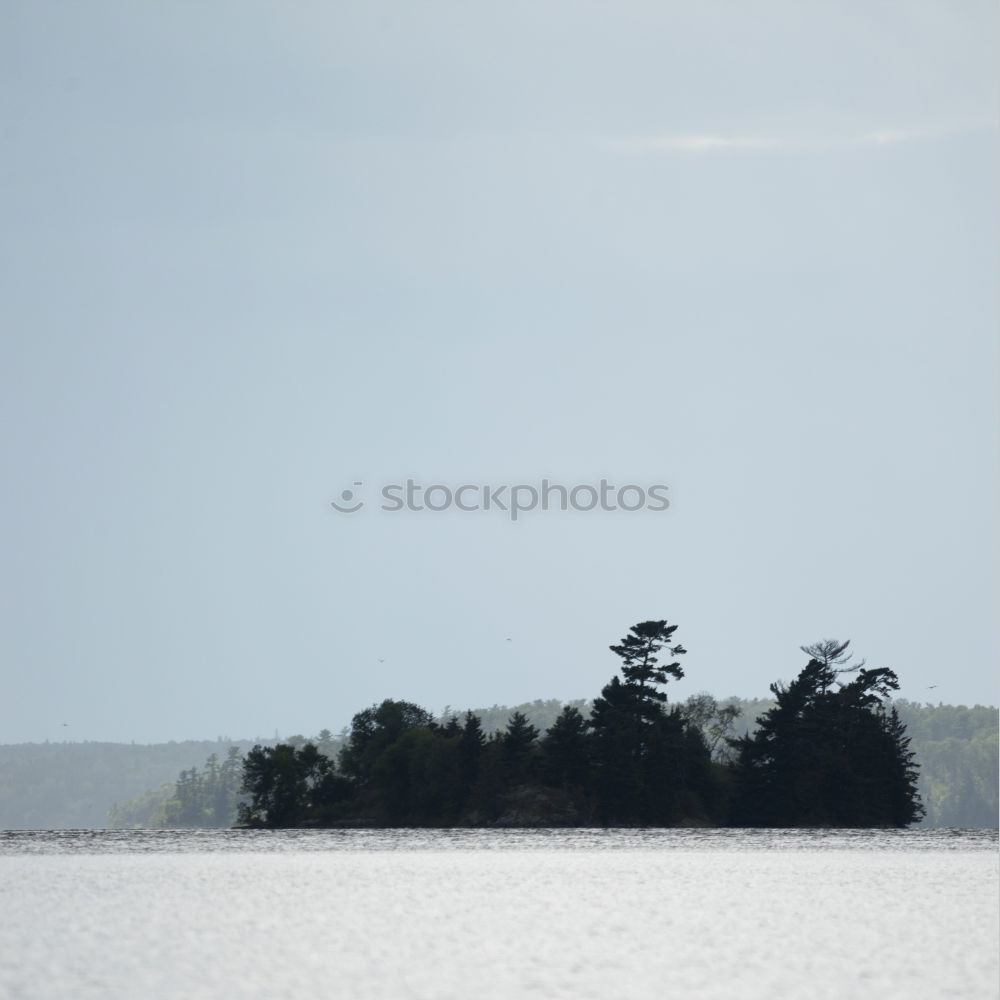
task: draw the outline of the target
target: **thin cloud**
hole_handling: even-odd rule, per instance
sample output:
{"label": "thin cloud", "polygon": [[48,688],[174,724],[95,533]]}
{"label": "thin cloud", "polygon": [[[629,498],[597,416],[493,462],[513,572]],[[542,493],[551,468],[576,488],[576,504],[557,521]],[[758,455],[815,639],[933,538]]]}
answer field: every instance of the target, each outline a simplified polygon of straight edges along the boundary
{"label": "thin cloud", "polygon": [[996,130],[996,123],[983,124],[969,127],[944,129],[921,129],[887,128],[862,133],[834,136],[727,135],[717,134],[661,135],[631,137],[601,138],[598,144],[616,151],[635,154],[656,153],[706,154],[721,152],[762,151],[809,152],[856,148],[887,146],[916,141],[938,139],[956,135]]}

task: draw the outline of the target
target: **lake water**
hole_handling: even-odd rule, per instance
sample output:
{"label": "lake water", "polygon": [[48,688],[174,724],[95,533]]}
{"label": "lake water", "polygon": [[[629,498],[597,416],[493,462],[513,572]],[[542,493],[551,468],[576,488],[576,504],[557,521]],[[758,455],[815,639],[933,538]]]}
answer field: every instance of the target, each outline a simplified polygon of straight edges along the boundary
{"label": "lake water", "polygon": [[681,997],[697,1000],[997,998],[998,994],[998,856],[996,831],[917,830],[908,831],[574,830],[530,831],[17,831],[0,833],[0,996],[14,1000],[168,1000],[241,1000],[245,998],[424,1000],[539,997],[614,1000]]}

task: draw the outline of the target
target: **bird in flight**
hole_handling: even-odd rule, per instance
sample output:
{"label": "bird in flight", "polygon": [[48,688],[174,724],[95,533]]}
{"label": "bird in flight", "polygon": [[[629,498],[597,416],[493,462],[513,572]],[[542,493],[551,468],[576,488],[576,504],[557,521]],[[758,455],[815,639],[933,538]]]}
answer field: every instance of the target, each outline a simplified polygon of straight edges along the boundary
{"label": "bird in flight", "polygon": [[384,663],[385,661],[385,660],[381,658],[377,660],[380,663]]}
{"label": "bird in flight", "polygon": [[932,685],[928,686],[928,689],[933,689],[937,687],[939,685]]}

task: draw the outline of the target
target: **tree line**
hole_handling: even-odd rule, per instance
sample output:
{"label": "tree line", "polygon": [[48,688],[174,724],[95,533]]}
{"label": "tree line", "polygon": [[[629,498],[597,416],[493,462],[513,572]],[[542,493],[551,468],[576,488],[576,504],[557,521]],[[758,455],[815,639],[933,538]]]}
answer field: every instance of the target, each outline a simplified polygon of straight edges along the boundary
{"label": "tree line", "polygon": [[907,826],[923,816],[914,757],[905,728],[888,699],[899,683],[893,670],[849,664],[848,643],[828,640],[801,649],[810,659],[793,683],[771,685],[775,704],[758,718],[755,732],[735,735],[736,708],[702,695],[682,705],[668,705],[664,685],[684,675],[679,659],[687,650],[673,638],[677,627],[663,620],[640,622],[611,650],[619,659],[619,671],[594,699],[589,719],[575,705],[566,705],[543,734],[520,712],[514,712],[502,730],[488,734],[473,711],[440,722],[417,704],[389,699],[356,714],[339,752],[327,755],[314,743],[255,746],[244,759],[239,823],[250,827],[347,826],[554,825]]}

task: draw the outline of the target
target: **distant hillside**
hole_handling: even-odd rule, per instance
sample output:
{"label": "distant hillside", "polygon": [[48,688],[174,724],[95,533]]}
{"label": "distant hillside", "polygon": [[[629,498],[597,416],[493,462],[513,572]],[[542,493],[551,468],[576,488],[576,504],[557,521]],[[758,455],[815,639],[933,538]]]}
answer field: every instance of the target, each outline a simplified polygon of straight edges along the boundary
{"label": "distant hillside", "polygon": [[[537,700],[509,707],[494,704],[488,708],[475,708],[471,709],[480,719],[483,730],[486,734],[504,729],[513,713],[520,712],[527,717],[539,732],[544,733],[550,728],[565,705],[577,708],[585,716],[589,716],[592,703],[584,698],[561,703],[558,699]],[[446,706],[437,718],[441,724],[446,724],[451,717],[457,715],[460,721],[464,718],[467,709],[457,709],[451,706]]]}
{"label": "distant hillside", "polygon": [[47,829],[102,828],[107,826],[109,812],[113,806],[141,795],[149,789],[176,780],[180,770],[202,765],[211,752],[224,756],[229,745],[238,745],[243,753],[253,746],[249,741],[186,741],[149,745],[90,742],[36,743],[0,745],[0,829]]}
{"label": "distant hillside", "polygon": [[921,768],[919,788],[927,813],[923,825],[949,827],[996,827],[998,823],[998,787],[1000,783],[1000,740],[998,736],[998,708],[981,706],[924,705],[900,699],[894,703],[911,739],[911,744]]}

